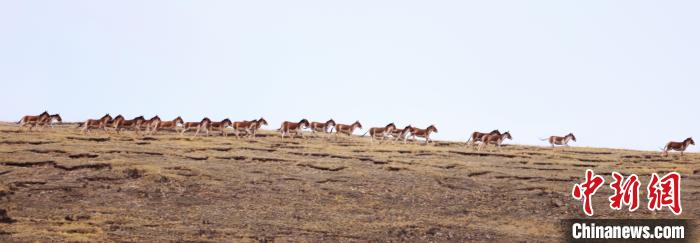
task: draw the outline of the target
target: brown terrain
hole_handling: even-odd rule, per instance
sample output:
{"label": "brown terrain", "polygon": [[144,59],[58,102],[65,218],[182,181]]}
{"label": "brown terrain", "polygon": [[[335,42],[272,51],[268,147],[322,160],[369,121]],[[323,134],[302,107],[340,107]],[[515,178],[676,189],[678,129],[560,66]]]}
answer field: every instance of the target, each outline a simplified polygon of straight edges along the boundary
{"label": "brown terrain", "polygon": [[[571,197],[571,186],[582,181],[588,168],[605,177],[606,183],[593,198],[596,218],[697,218],[700,212],[700,155],[688,152],[682,159],[677,153],[663,158],[659,152],[576,147],[558,148],[512,145],[480,152],[456,142],[438,142],[432,145],[392,143],[370,144],[369,138],[321,135],[286,140],[271,131],[261,133],[254,139],[215,136],[195,138],[168,132],[152,136],[96,131],[89,135],[81,135],[73,124],[30,132],[19,132],[15,123],[0,123],[0,241],[136,241],[140,242],[179,241],[435,241],[442,242],[485,241],[563,241],[561,219],[586,218],[581,209],[582,202]],[[657,212],[646,210],[646,188],[650,173],[665,173],[670,171],[681,172],[683,215],[675,216],[667,209]],[[640,209],[633,213],[609,209],[607,198],[610,194],[611,171],[641,175]]]}

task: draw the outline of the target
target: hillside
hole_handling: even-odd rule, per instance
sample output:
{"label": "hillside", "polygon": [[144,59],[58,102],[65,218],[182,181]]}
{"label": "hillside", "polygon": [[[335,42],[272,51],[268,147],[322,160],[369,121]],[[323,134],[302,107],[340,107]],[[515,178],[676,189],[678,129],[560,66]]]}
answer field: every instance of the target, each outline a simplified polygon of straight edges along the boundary
{"label": "hillside", "polygon": [[[150,136],[137,136],[131,131],[119,135],[94,132],[90,135],[82,135],[71,125],[27,133],[18,131],[17,124],[0,122],[0,241],[77,241],[100,240],[167,241],[187,240],[202,241],[238,240],[243,241],[348,241],[389,240],[488,241],[510,239],[557,241],[561,239],[560,219],[583,217],[581,203],[570,196],[572,184],[582,182],[587,167],[605,176],[606,182],[593,199],[597,218],[678,218],[666,209],[655,214],[643,207],[633,213],[611,210],[608,206],[610,171],[641,175],[642,188],[646,188],[650,173],[676,171],[683,175],[682,188],[683,218],[696,218],[700,211],[700,155],[690,152],[680,159],[677,154],[661,158],[659,152],[584,148],[557,148],[511,145],[498,150],[478,152],[459,143],[438,142],[430,146],[398,143],[369,144],[369,138],[320,135],[294,139],[283,139],[271,131],[262,132],[256,139],[237,139],[233,137],[190,137],[168,132]],[[640,190],[642,206],[646,203],[646,190]]]}

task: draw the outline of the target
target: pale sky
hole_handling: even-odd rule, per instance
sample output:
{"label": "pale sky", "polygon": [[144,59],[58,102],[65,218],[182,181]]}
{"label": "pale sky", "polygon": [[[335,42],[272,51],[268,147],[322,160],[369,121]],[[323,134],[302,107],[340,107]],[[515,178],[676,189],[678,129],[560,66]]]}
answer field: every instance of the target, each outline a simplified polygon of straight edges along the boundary
{"label": "pale sky", "polygon": [[358,119],[367,128],[394,122],[400,126],[410,125],[425,127],[434,123],[439,130],[434,139],[464,141],[472,131],[510,130],[516,144],[546,145],[537,138],[574,132],[579,141],[571,145],[659,150],[668,140],[681,140],[693,135],[700,137],[696,96],[700,86],[700,1],[497,1],[58,1],[0,1],[0,104],[0,121],[16,121],[24,114],[61,113],[65,120],[75,121],[102,116],[106,113],[149,117],[157,114],[168,120],[180,115],[189,122],[206,116],[218,120],[228,117],[237,120],[265,117],[273,130],[284,120],[298,121],[301,117],[324,122],[329,118],[348,125]]}

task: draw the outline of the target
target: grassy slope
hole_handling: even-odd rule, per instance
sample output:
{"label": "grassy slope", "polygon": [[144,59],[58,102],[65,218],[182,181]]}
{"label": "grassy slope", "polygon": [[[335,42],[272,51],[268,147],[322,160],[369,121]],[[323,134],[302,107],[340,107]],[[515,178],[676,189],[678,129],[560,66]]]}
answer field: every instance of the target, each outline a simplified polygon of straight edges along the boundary
{"label": "grassy slope", "polygon": [[[677,171],[683,175],[683,218],[695,218],[700,212],[699,194],[700,156],[693,154],[663,158],[656,152],[583,148],[550,148],[527,146],[507,146],[498,151],[481,153],[457,143],[439,142],[433,146],[394,144],[370,144],[367,138],[350,137],[314,136],[304,139],[283,139],[271,132],[265,132],[255,140],[215,137],[181,137],[170,132],[144,138],[129,132],[119,135],[96,132],[89,136],[80,135],[74,128],[64,127],[29,133],[19,133],[15,124],[0,123],[0,209],[6,209],[12,223],[0,223],[0,240],[108,240],[127,239],[141,241],[164,240],[310,240],[428,240],[451,241],[508,239],[557,240],[561,237],[559,219],[581,217],[581,203],[570,196],[571,187],[582,180],[585,169],[591,168],[611,182],[610,172],[636,173],[642,177],[641,204],[645,206],[648,175],[653,172]],[[606,184],[593,199],[597,217],[634,218],[677,218],[667,210],[653,213],[644,208],[632,213],[611,210],[606,203],[611,191]]]}

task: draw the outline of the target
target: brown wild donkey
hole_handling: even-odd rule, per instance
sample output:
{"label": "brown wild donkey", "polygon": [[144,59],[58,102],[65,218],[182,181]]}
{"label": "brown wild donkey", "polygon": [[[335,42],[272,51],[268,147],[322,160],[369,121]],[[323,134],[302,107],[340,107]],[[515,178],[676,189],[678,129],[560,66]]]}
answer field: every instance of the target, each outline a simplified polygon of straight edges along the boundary
{"label": "brown wild donkey", "polygon": [[[312,122],[310,123],[310,127],[313,133],[319,132],[328,133],[332,132],[333,127],[337,125],[333,119],[330,119],[324,123],[320,122]],[[330,127],[331,131],[329,131],[329,129]]]}
{"label": "brown wild donkey", "polygon": [[85,123],[78,124],[78,128],[80,128],[80,126],[83,126],[82,131],[83,133],[90,132],[91,127],[92,128],[103,129],[106,133],[107,131],[107,125],[112,121],[112,117],[108,114],[105,115],[99,119],[89,119],[84,122]]}
{"label": "brown wild donkey", "polygon": [[264,125],[268,125],[267,121],[263,118],[261,117],[260,119],[248,121],[246,120],[233,122],[232,127],[234,128],[234,132],[236,136],[236,137],[240,137],[240,132],[245,132],[248,137],[255,137],[258,129],[262,126]]}
{"label": "brown wild donkey", "polygon": [[154,129],[159,125],[161,121],[161,118],[157,115],[155,115],[155,116],[148,120],[147,120],[141,124],[144,126],[145,126],[147,133],[151,133],[153,128]]}
{"label": "brown wild donkey", "polygon": [[336,130],[336,135],[339,134],[344,134],[350,136],[356,128],[362,129],[362,126],[359,121],[357,121],[350,125],[340,124],[336,124],[335,128]]}
{"label": "brown wild donkey", "polygon": [[39,125],[41,125],[42,127],[46,127],[44,126],[49,125],[49,127],[54,128],[54,125],[57,124],[59,125],[62,124],[62,120],[61,116],[57,113],[49,116],[48,119],[41,121]]}
{"label": "brown wild donkey", "polygon": [[209,136],[209,133],[212,121],[207,117],[205,117],[198,123],[196,132],[195,132],[194,136],[196,137],[201,130],[204,129],[206,132],[206,136]]}
{"label": "brown wild donkey", "polygon": [[676,142],[672,141],[667,143],[665,147],[663,149],[662,155],[666,157],[667,155],[668,157],[668,151],[671,150],[680,151],[680,155],[683,156],[684,151],[686,150],[689,145],[695,145],[694,141],[692,137],[688,137],[682,142]]}
{"label": "brown wild donkey", "polygon": [[281,126],[278,130],[281,134],[283,139],[288,133],[292,139],[294,136],[290,134],[299,134],[303,139],[303,134],[302,129],[308,127],[310,125],[307,119],[302,119],[301,121],[297,123],[293,122],[285,121],[281,124]]}
{"label": "brown wild donkey", "polygon": [[400,139],[404,141],[404,143],[406,143],[407,136],[413,128],[411,125],[409,125],[402,129],[394,129],[390,132],[389,133],[393,138],[393,140],[398,140]]}
{"label": "brown wild donkey", "polygon": [[16,123],[20,125],[20,130],[24,127],[29,127],[30,132],[32,128],[49,119],[49,115],[47,111],[45,111],[39,115],[33,116],[35,115],[26,115],[21,118],[18,122]]}
{"label": "brown wild donkey", "polygon": [[256,137],[257,132],[263,125],[266,126],[268,125],[267,121],[263,118],[261,116],[261,118],[254,121],[249,128],[250,129],[249,134],[250,132],[250,137],[254,138],[255,137]]}
{"label": "brown wild donkey", "polygon": [[498,148],[500,148],[502,143],[505,139],[509,139],[512,140],[512,135],[508,132],[506,132],[502,134],[488,134],[483,136],[481,140],[482,140],[482,142],[478,149],[479,151],[481,150],[489,144],[494,144]]}
{"label": "brown wild donkey", "polygon": [[210,122],[208,126],[207,127],[207,131],[210,130],[214,131],[219,130],[221,131],[222,135],[223,136],[227,136],[226,127],[231,126],[232,126],[232,123],[230,119],[228,118],[225,119],[219,122]]}
{"label": "brown wild donkey", "polygon": [[541,139],[539,139],[543,141],[547,141],[550,143],[551,147],[555,147],[555,145],[562,145],[568,147],[568,141],[572,141],[576,142],[576,138],[573,133],[570,133],[562,137],[560,136],[550,136],[549,138]]}
{"label": "brown wild donkey", "polygon": [[199,122],[185,122],[182,127],[182,130],[180,131],[180,135],[184,135],[185,133],[186,132],[191,129],[198,129],[202,121],[209,120],[209,119],[205,117]]}
{"label": "brown wild donkey", "polygon": [[174,119],[170,121],[160,121],[154,128],[152,133],[155,134],[158,130],[169,129],[175,130],[175,132],[178,132],[178,125],[183,124],[184,124],[184,120],[179,116]]}
{"label": "brown wild donkey", "polygon": [[413,128],[409,129],[410,131],[410,135],[415,142],[417,143],[418,141],[415,137],[420,137],[425,138],[426,145],[432,141],[430,138],[430,133],[433,132],[438,133],[438,132],[437,128],[433,125],[431,125],[425,129]]}
{"label": "brown wild donkey", "polygon": [[483,137],[486,135],[492,135],[496,134],[500,135],[501,134],[499,130],[497,129],[488,133],[484,133],[476,131],[473,132],[468,140],[467,139],[466,146],[470,146],[473,145],[478,142],[482,142]]}
{"label": "brown wild donkey", "polygon": [[139,116],[135,118],[130,120],[126,120],[122,115],[119,115],[113,119],[112,124],[112,125],[115,130],[117,134],[122,130],[129,128],[135,128],[137,135],[140,131],[141,124],[145,122],[146,121],[144,117],[143,116]]}
{"label": "brown wild donkey", "polygon": [[373,127],[369,129],[366,133],[361,136],[363,136],[369,132],[371,141],[372,143],[375,138],[381,138],[381,140],[385,140],[385,139],[392,131],[396,129],[396,127],[394,123],[390,123],[384,127]]}

